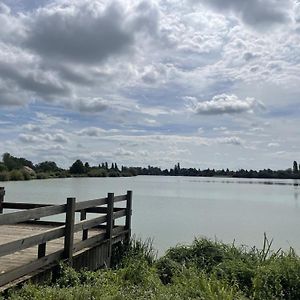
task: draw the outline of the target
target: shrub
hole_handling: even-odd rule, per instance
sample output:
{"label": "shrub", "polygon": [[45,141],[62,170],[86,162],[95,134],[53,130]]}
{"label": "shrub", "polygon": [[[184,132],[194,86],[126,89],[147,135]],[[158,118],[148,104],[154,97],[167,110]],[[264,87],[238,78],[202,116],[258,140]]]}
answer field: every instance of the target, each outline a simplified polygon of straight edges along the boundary
{"label": "shrub", "polygon": [[36,178],[39,179],[48,179],[49,178],[49,174],[47,173],[42,173],[44,172],[40,173],[37,173]]}
{"label": "shrub", "polygon": [[24,180],[24,176],[23,173],[19,170],[13,170],[9,172],[9,180],[15,181]]}
{"label": "shrub", "polygon": [[0,172],[0,181],[8,181],[9,179],[9,172],[5,171],[1,171],[3,172]]}

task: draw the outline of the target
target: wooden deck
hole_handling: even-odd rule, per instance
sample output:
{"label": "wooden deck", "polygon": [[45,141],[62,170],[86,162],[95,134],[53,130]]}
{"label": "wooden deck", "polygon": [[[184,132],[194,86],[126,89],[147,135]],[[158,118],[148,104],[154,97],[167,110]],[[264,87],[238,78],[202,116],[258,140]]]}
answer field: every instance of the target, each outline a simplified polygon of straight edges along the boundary
{"label": "wooden deck", "polygon": [[[74,198],[68,198],[67,203],[62,205],[38,204],[23,202],[17,203],[4,201],[5,189],[0,187],[0,292],[36,276],[38,274],[40,278],[45,273],[56,268],[62,260],[77,269],[86,268],[93,270],[104,266],[109,267],[112,256],[112,245],[118,242],[129,242],[131,231],[132,197],[132,192],[128,191],[126,195],[115,196],[109,192],[107,197],[79,202]],[[43,221],[47,217],[65,213],[65,222]],[[115,207],[115,203],[124,202],[126,207]],[[114,221],[121,218],[117,226]],[[13,208],[14,212],[10,212]]]}
{"label": "wooden deck", "polygon": [[[47,232],[47,230],[57,228],[57,226],[49,225],[29,224],[25,224],[5,225],[0,226],[0,245],[8,243],[14,241],[31,237],[38,234]],[[29,263],[35,261],[38,255],[38,247],[34,246],[2,257],[0,257],[0,274],[8,272],[21,266]],[[47,242],[46,256],[57,251],[64,249],[64,238],[63,237]],[[104,229],[91,229],[89,232],[89,238],[105,231]],[[74,243],[79,243],[82,239],[82,232],[78,232],[74,234]]]}

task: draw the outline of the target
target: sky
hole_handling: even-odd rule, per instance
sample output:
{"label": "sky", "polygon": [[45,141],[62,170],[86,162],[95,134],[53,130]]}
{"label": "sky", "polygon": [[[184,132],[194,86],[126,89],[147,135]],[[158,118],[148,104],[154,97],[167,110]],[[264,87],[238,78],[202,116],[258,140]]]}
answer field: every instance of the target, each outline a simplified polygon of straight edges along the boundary
{"label": "sky", "polygon": [[69,167],[77,158],[94,165],[106,161],[131,166],[142,166],[153,165],[168,169],[179,161],[182,167],[246,169],[286,169],[292,166],[293,160],[300,160],[300,104],[300,2],[296,0],[119,0],[4,0],[0,4],[0,153],[8,152],[15,156],[28,158],[35,163],[47,160],[54,161],[61,167]]}

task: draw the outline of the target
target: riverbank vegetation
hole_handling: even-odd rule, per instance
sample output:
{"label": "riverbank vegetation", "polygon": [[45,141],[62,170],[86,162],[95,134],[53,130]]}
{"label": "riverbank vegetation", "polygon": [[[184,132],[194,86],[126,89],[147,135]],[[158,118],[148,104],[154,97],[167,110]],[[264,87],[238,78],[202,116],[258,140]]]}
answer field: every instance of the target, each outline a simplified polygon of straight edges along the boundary
{"label": "riverbank vegetation", "polygon": [[174,168],[166,169],[151,166],[145,167],[133,167],[119,166],[115,163],[103,162],[95,166],[90,166],[88,162],[83,163],[79,158],[67,169],[59,168],[55,162],[51,161],[46,161],[36,164],[24,158],[15,157],[5,152],[2,157],[2,162],[0,162],[0,181],[17,180],[43,179],[52,178],[81,177],[126,177],[140,175],[180,176],[216,177],[251,178],[289,179],[300,179],[300,169],[294,160],[293,167],[285,170],[277,170],[265,169],[257,171],[255,170],[246,170],[242,169],[235,171],[227,169],[218,170],[212,169],[181,168],[179,163],[174,166]]}
{"label": "riverbank vegetation", "polygon": [[288,252],[279,251],[275,252],[270,251],[271,244],[265,236],[263,248],[260,250],[256,248],[239,247],[233,244],[229,245],[219,242],[206,239],[196,239],[190,246],[179,246],[169,249],[163,257],[157,259],[150,242],[131,241],[129,247],[122,245],[114,249],[114,255],[113,268],[94,272],[86,271],[76,272],[68,267],[62,267],[60,276],[53,282],[49,282],[44,285],[34,285],[30,284],[17,291],[11,291],[8,298],[13,300],[26,299],[114,299],[122,300],[129,299],[192,299],[215,300],[243,300],[247,299],[258,300],[285,299],[295,300],[300,298],[300,259],[291,248]]}

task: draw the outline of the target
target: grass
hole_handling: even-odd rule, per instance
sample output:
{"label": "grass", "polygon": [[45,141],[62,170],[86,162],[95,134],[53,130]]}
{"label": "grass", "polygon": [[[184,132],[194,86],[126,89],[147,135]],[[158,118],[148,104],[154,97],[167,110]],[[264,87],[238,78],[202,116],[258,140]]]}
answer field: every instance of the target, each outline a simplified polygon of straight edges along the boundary
{"label": "grass", "polygon": [[300,259],[292,249],[286,252],[281,251],[271,252],[271,243],[265,236],[262,250],[257,248],[239,247],[233,244],[229,245],[220,242],[207,239],[195,239],[191,245],[179,246],[169,249],[163,257],[157,258],[156,253],[153,248],[151,240],[144,241],[133,239],[128,245],[122,244],[115,247],[113,265],[111,269],[100,270],[95,272],[85,271],[77,272],[67,266],[62,266],[60,276],[56,281],[46,285],[35,285],[29,284],[17,291],[10,291],[8,298],[13,300],[20,299],[53,299],[57,300],[64,299],[113,299],[117,300],[134,299],[174,299],[235,300],[250,299],[255,300],[286,299],[293,300],[300,299]]}

